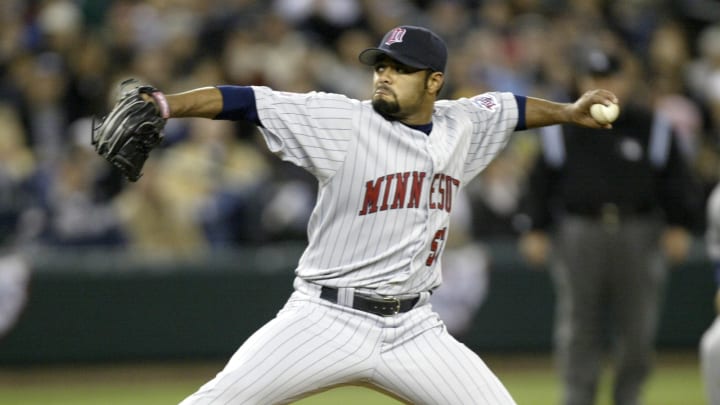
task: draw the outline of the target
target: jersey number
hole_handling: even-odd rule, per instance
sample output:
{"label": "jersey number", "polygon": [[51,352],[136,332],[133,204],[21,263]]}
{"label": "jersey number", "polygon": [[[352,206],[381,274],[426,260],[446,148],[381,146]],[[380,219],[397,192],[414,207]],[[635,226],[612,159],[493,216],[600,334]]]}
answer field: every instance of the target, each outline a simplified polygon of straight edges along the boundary
{"label": "jersey number", "polygon": [[426,260],[426,266],[432,266],[436,259],[440,254],[441,251],[444,244],[446,232],[446,227],[445,227],[436,231],[430,247],[431,252]]}

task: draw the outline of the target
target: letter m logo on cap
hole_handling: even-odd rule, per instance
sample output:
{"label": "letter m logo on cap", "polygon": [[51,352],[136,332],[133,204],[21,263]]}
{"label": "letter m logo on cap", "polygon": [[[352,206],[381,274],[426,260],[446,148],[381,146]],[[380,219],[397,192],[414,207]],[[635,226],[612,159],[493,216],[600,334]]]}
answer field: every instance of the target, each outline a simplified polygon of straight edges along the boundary
{"label": "letter m logo on cap", "polygon": [[387,38],[384,44],[388,46],[392,45],[394,43],[401,43],[406,32],[406,29],[399,27],[392,30],[392,31],[388,33]]}

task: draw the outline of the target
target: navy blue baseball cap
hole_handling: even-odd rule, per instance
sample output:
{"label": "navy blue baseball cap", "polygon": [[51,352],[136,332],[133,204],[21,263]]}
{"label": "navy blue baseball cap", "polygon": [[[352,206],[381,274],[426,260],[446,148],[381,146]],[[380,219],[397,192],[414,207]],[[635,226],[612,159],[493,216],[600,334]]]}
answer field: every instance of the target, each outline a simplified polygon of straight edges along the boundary
{"label": "navy blue baseball cap", "polygon": [[359,54],[359,60],[366,65],[375,65],[379,57],[385,55],[405,65],[420,69],[428,69],[439,72],[444,72],[447,60],[447,48],[443,40],[433,32],[423,27],[411,26],[399,26],[385,34],[378,47],[366,49]]}

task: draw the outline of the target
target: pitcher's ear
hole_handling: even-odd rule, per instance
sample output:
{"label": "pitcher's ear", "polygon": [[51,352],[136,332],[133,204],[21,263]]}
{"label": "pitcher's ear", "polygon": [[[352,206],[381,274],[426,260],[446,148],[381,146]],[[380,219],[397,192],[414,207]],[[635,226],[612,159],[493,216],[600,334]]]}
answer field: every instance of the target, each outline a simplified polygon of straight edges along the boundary
{"label": "pitcher's ear", "polygon": [[430,72],[427,77],[426,82],[426,86],[429,91],[434,94],[438,95],[444,84],[444,74],[441,72],[434,71],[436,72]]}

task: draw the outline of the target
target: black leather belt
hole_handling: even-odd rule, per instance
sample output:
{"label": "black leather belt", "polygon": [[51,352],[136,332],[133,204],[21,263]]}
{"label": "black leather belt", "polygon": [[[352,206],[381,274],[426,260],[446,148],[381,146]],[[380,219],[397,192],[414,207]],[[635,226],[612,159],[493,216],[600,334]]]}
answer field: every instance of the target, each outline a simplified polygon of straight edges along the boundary
{"label": "black leather belt", "polygon": [[[383,298],[373,298],[356,294],[353,296],[353,308],[359,310],[382,316],[391,316],[399,313],[403,313],[412,309],[417,303],[420,297],[419,295],[413,298],[403,299],[399,299],[391,297]],[[338,304],[338,289],[330,287],[322,286],[321,291],[320,298]]]}

